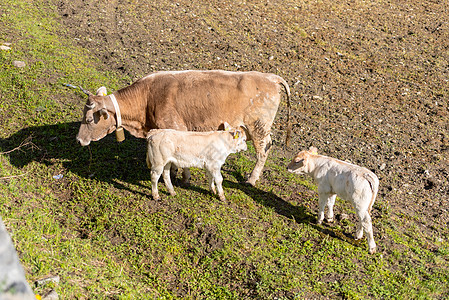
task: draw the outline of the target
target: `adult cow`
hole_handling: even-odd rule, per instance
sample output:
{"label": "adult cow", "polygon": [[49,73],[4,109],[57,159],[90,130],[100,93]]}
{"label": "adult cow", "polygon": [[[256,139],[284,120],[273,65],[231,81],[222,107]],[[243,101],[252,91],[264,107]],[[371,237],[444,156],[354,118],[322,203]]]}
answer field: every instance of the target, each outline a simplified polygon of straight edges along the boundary
{"label": "adult cow", "polygon": [[241,126],[245,129],[248,140],[252,140],[256,152],[257,162],[247,182],[253,185],[258,180],[266,160],[271,143],[270,131],[280,102],[280,87],[284,86],[287,96],[288,118],[287,137],[288,141],[290,126],[290,91],[287,82],[282,78],[274,74],[255,72],[234,72],[218,70],[204,71],[167,71],[153,73],[108,96],[98,95],[87,92],[89,96],[85,107],[82,121],[77,138],[81,145],[86,146],[92,141],[97,141],[116,129],[121,116],[122,126],[134,136],[140,138],[145,138],[151,129],[173,129],[185,131],[206,131],[217,130],[225,121],[235,128]]}

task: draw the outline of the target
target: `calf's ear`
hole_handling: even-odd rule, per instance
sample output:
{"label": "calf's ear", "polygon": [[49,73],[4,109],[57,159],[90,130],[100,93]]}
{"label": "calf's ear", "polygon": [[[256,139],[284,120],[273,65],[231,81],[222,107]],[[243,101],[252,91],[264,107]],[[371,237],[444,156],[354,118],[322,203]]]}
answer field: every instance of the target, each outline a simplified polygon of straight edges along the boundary
{"label": "calf's ear", "polygon": [[314,155],[318,154],[318,149],[316,147],[312,146],[309,148],[309,153],[314,154]]}
{"label": "calf's ear", "polygon": [[234,139],[237,139],[242,136],[242,134],[240,130],[237,130],[232,133]]}
{"label": "calf's ear", "polygon": [[223,124],[225,132],[226,131],[230,131],[232,128],[229,123],[225,122]]}

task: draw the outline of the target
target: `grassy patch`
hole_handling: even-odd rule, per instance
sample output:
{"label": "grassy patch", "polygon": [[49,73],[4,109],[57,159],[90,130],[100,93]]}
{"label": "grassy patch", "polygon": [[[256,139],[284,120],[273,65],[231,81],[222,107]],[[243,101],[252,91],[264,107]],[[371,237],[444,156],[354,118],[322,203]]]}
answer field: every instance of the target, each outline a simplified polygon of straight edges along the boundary
{"label": "grassy patch", "polygon": [[[182,298],[239,299],[348,298],[352,299],[379,298],[444,298],[448,293],[449,245],[447,239],[447,228],[440,228],[442,238],[423,233],[414,225],[419,221],[392,211],[388,204],[379,199],[376,207],[381,213],[374,221],[376,240],[383,240],[376,255],[368,255],[366,240],[354,241],[355,219],[319,226],[315,225],[317,200],[314,185],[304,178],[286,172],[285,167],[289,160],[273,150],[265,168],[264,179],[255,187],[243,185],[244,176],[252,170],[255,154],[251,145],[247,153],[231,156],[223,169],[226,203],[209,193],[203,170],[192,170],[192,181],[189,187],[175,186],[177,196],[170,197],[160,182],[161,202],[152,201],[149,173],[145,164],[145,142],[128,136],[124,143],[116,144],[110,136],[84,149],[75,142],[84,96],[62,84],[69,83],[92,89],[104,85],[114,89],[129,81],[127,77],[104,71],[100,63],[91,56],[88,50],[75,47],[65,37],[52,4],[40,1],[21,1],[5,0],[0,5],[0,23],[5,29],[0,35],[0,41],[12,42],[12,50],[0,52],[0,178],[0,214],[11,233],[30,282],[49,275],[60,275],[60,283],[34,289],[41,294],[53,287],[62,299]],[[353,209],[348,203],[338,200],[338,211],[353,215]],[[26,61],[25,69],[12,66],[14,60]],[[308,36],[301,27],[292,27],[303,39]],[[206,23],[218,30],[222,30],[210,16]]]}

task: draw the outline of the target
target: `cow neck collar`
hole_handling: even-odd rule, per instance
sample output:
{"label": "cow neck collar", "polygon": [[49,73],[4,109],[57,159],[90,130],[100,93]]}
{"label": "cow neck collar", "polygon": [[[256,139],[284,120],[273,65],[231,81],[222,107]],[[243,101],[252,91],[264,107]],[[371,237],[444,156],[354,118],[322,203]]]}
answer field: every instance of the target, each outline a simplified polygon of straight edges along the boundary
{"label": "cow neck collar", "polygon": [[109,96],[112,102],[114,107],[117,120],[117,124],[116,126],[117,128],[121,128],[122,126],[121,114],[119,106],[115,96],[113,95],[115,94],[110,94]]}

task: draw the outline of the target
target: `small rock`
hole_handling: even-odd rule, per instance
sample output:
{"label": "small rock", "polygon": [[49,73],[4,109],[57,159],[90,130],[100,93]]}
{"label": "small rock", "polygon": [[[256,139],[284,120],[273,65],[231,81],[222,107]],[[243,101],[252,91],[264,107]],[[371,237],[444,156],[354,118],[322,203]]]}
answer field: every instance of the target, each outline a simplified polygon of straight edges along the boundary
{"label": "small rock", "polygon": [[44,300],[58,300],[59,298],[59,296],[56,291],[52,290],[49,291],[49,292],[44,295],[41,299]]}
{"label": "small rock", "polygon": [[26,63],[22,61],[13,61],[13,64],[15,67],[22,68],[26,66]]}
{"label": "small rock", "polygon": [[268,58],[270,61],[274,59],[274,56],[271,56]]}
{"label": "small rock", "polygon": [[45,285],[49,283],[50,282],[59,283],[60,279],[61,278],[57,275],[55,276],[51,276],[38,280],[35,281],[35,286],[37,287]]}
{"label": "small rock", "polygon": [[320,100],[320,101],[324,99],[320,96],[316,95],[312,97],[314,100]]}
{"label": "small rock", "polygon": [[386,163],[383,163],[380,167],[379,169],[382,171],[383,170],[386,168]]}
{"label": "small rock", "polygon": [[345,220],[349,219],[349,215],[344,213],[340,214],[337,216],[339,221]]}
{"label": "small rock", "polygon": [[4,51],[8,50],[12,50],[11,49],[10,47],[5,45],[1,45],[0,48],[0,50],[6,50]]}

